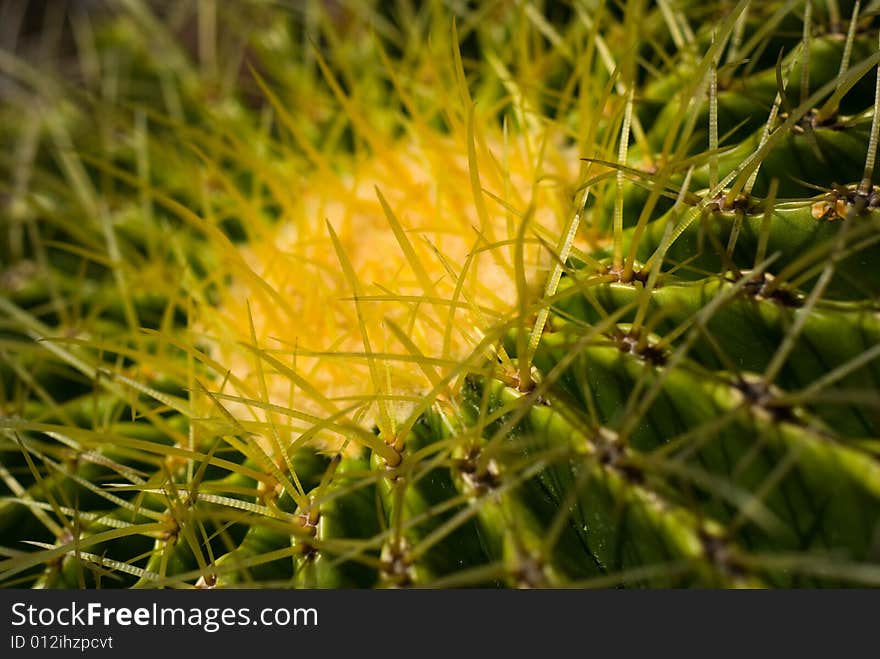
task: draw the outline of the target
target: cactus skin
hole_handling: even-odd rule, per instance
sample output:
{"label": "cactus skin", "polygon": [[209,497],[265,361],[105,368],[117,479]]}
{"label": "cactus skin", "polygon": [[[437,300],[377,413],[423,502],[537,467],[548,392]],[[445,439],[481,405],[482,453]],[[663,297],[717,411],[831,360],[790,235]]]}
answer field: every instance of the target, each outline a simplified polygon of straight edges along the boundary
{"label": "cactus skin", "polygon": [[[880,194],[872,181],[877,145],[878,19],[851,3],[628,3],[554,13],[537,2],[459,38],[477,105],[497,103],[513,131],[523,128],[516,88],[497,69],[517,64],[495,54],[511,33],[563,43],[546,58],[548,119],[569,127],[569,139],[591,137],[568,214],[582,220],[575,249],[546,246],[559,281],[537,296],[519,287],[520,307],[485,332],[495,358],[470,359],[431,393],[416,419],[394,418],[402,434],[294,415],[256,392],[246,415],[223,386],[236,378],[196,339],[198,309],[214,305],[225,251],[260,238],[250,216],[279,214],[286,193],[245,143],[251,138],[269,153],[290,140],[321,166],[313,144],[336,139],[341,150],[360,150],[356,127],[323,118],[291,127],[278,104],[270,131],[254,132],[254,112],[203,70],[179,63],[174,95],[129,30],[141,20],[108,20],[95,45],[129,53],[135,85],[125,97],[138,113],[109,112],[132,149],[96,143],[90,117],[60,109],[37,130],[29,194],[11,190],[2,249],[4,271],[0,344],[0,587],[197,587],[375,588],[380,587],[830,587],[880,585]],[[279,66],[303,56],[272,27],[279,16],[266,9],[264,31],[249,47],[258,65],[248,82],[267,96],[308,88],[307,74]],[[361,65],[417,75],[379,30],[385,51],[335,63],[304,57],[303,71],[333,68],[355,80]],[[585,127],[570,89],[581,74],[604,93],[608,117]],[[215,177],[200,190],[188,184],[174,135],[190,139],[195,160]],[[361,20],[396,30],[403,14],[381,15],[379,3]],[[346,442],[338,451],[313,441],[336,423]],[[439,133],[465,122],[451,112],[424,121]],[[177,285],[150,288],[134,272],[176,277]],[[603,48],[621,60],[613,80],[597,51]],[[3,144],[27,155],[27,139],[3,132]],[[297,428],[292,445],[277,447],[284,424]],[[137,151],[144,120],[153,127],[148,149]],[[425,23],[449,17],[435,5],[421,15]],[[79,160],[64,159],[66,140],[77,143]],[[320,116],[332,95],[326,89],[312,110]],[[826,104],[836,89],[848,86],[836,108]],[[567,51],[585,39],[591,45],[576,57]],[[376,123],[394,123],[377,102]],[[650,35],[633,33],[633,15]],[[214,215],[225,204],[242,214]],[[219,124],[228,142],[211,136]],[[572,69],[581,54],[586,73]]]}

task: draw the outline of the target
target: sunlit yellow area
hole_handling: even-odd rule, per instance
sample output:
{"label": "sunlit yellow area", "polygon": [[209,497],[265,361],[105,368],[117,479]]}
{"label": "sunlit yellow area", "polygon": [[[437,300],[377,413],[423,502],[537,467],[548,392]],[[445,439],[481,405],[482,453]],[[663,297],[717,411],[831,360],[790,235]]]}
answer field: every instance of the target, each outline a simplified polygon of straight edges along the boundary
{"label": "sunlit yellow area", "polygon": [[[231,370],[222,392],[231,396],[228,406],[243,418],[265,423],[265,431],[284,443],[294,439],[319,419],[334,415],[370,424],[390,432],[422,396],[442,397],[471,355],[484,360],[494,342],[492,338],[517,312],[519,300],[537,295],[551,263],[548,249],[570,219],[580,163],[576,150],[561,146],[561,138],[550,129],[531,135],[512,135],[482,127],[452,135],[426,133],[403,139],[382,139],[380,151],[349,162],[341,176],[305,175],[296,187],[295,203],[280,220],[239,250],[246,268],[237,268],[217,307],[207,309],[201,325],[212,338],[216,358]],[[325,443],[338,445],[339,433],[319,432]],[[516,264],[521,257],[522,275],[517,277]],[[527,290],[518,290],[517,281],[525,281]]]}

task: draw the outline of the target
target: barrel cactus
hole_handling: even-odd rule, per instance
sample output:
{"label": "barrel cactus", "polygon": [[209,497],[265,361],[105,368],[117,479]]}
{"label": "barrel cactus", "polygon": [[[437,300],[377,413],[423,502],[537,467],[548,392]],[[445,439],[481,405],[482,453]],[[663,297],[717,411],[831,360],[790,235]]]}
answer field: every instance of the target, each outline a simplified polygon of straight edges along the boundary
{"label": "barrel cactus", "polygon": [[117,1],[95,10],[47,11],[35,28],[27,15],[1,54],[4,159],[0,358],[0,585],[38,588],[155,587],[804,587],[880,585],[880,194],[873,182],[880,126],[877,5],[828,0],[694,3],[675,0],[451,3],[304,3],[293,10],[255,3]]}

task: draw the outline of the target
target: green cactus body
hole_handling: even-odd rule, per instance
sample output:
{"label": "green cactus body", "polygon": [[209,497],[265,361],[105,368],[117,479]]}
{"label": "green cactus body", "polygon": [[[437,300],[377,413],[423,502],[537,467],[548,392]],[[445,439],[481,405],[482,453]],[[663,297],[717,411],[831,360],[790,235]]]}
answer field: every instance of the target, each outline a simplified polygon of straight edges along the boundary
{"label": "green cactus body", "polygon": [[[873,182],[880,126],[877,9],[847,2],[701,3],[629,1],[621,3],[492,3],[481,11],[440,3],[368,3],[362,13],[306,2],[300,12],[241,3],[204,16],[199,39],[226,25],[236,39],[187,49],[170,18],[139,2],[94,16],[94,53],[126,63],[128,74],[82,56],[83,94],[61,84],[63,71],[26,66],[24,54],[0,58],[16,92],[1,100],[4,187],[0,194],[0,586],[46,588],[769,587],[880,586],[880,193]],[[142,34],[153,34],[166,47],[155,53]]]}

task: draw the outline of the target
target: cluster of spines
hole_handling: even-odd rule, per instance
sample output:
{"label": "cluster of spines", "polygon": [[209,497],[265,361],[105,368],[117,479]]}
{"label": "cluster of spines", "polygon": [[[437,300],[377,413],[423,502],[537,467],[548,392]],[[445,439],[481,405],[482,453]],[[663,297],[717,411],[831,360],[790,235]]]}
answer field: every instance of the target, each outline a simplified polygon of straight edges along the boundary
{"label": "cluster of spines", "polygon": [[[307,587],[441,585],[777,585],[875,583],[880,479],[875,442],[879,421],[868,397],[878,389],[875,252],[878,211],[870,171],[876,149],[876,101],[834,96],[833,89],[860,83],[876,65],[876,26],[859,15],[857,2],[848,29],[818,36],[808,8],[800,41],[776,66],[727,84],[717,55],[691,61],[651,98],[629,98],[622,143],[637,135],[632,149],[618,149],[617,177],[584,212],[595,227],[613,230],[613,245],[559,259],[560,285],[533,308],[542,321],[534,348],[513,329],[502,347],[511,360],[467,377],[457,401],[437,403],[385,457],[369,453],[326,458],[304,451],[277,465],[241,437],[218,445],[188,446],[187,430],[123,396],[84,394],[45,419],[30,413],[3,422],[7,432],[53,433],[69,422],[86,427],[67,440],[80,448],[69,465],[54,462],[32,445],[20,454],[23,465],[38,455],[45,465],[26,470],[49,475],[20,492],[15,478],[5,478],[14,495],[4,529],[27,517],[38,543],[66,537],[38,584],[85,585],[126,575],[140,585],[264,583]],[[740,2],[708,47],[729,39],[731,72],[755,8]],[[662,1],[660,12],[681,45],[691,42],[684,16]],[[141,387],[140,395],[183,417],[176,394]],[[682,111],[672,93],[695,70],[704,74],[684,100],[693,106]],[[16,560],[7,580],[50,559],[36,554],[32,562]],[[672,109],[651,123],[642,111],[653,101]],[[113,498],[119,509],[90,517],[88,507]],[[151,415],[151,424],[121,422],[121,412]],[[77,520],[67,536],[48,516]],[[690,134],[666,145],[669,124]],[[827,98],[853,107],[853,114],[839,116]],[[170,441],[181,449],[179,463],[161,450]],[[792,83],[801,90],[800,104],[787,100]],[[742,123],[765,113],[767,128]],[[828,189],[823,196],[805,197],[811,186]],[[772,18],[788,21],[793,5]],[[751,44],[770,53],[771,40]],[[138,540],[120,549],[117,537]],[[511,373],[523,345],[528,353]],[[692,139],[705,121],[705,138]]]}
{"label": "cluster of spines", "polygon": [[[710,153],[670,166],[664,162],[675,142],[660,144],[686,117],[670,97],[642,143],[665,149],[659,158],[630,149],[630,165],[659,163],[652,172],[629,169],[624,148],[618,170],[638,180],[625,197],[613,194],[592,220],[613,229],[615,246],[582,257],[544,306],[554,307],[525,371],[538,370],[529,383],[517,373],[472,379],[471,417],[458,408],[459,427],[445,419],[456,445],[466,456],[447,466],[460,495],[473,497],[460,516],[477,518],[470,540],[500,566],[492,575],[510,584],[561,584],[615,575],[620,582],[773,586],[845,582],[857,573],[867,577],[877,557],[880,471],[873,442],[879,422],[871,399],[880,380],[875,275],[877,196],[871,181],[877,143],[877,100],[871,73],[878,65],[876,28],[855,4],[846,30],[838,23],[821,35],[806,3],[802,39],[773,68],[742,78],[719,94],[717,64],[704,58],[707,100],[687,112],[708,121],[708,136],[698,140],[694,122],[680,142]],[[438,533],[411,515],[409,547]],[[725,39],[749,20],[742,2],[727,19]],[[409,484],[382,510],[393,520],[405,509]],[[515,361],[522,346],[515,329],[504,348]],[[799,84],[800,102],[793,105],[785,91],[791,79]],[[423,552],[409,561],[397,551],[393,565],[418,564]],[[718,130],[738,138],[726,151]],[[667,195],[677,200],[672,206],[656,203]],[[754,128],[755,119],[767,113],[766,125]]]}

